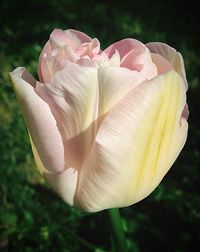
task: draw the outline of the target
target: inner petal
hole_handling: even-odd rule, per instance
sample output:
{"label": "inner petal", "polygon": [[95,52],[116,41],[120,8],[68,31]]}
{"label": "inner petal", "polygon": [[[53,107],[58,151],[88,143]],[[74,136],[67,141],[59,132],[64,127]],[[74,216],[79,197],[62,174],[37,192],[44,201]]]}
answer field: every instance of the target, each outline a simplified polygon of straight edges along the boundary
{"label": "inner petal", "polygon": [[145,79],[149,80],[157,76],[157,69],[156,65],[152,62],[151,55],[148,49],[143,46],[142,48],[141,46],[133,49],[127,54],[122,58],[121,62],[121,66],[124,67],[125,67],[131,70],[139,71],[145,78]]}
{"label": "inner petal", "polygon": [[95,136],[97,128],[99,95],[98,94],[98,81],[97,68],[81,66],[67,61],[67,65],[63,70],[58,72],[51,80],[50,85],[43,85],[36,88],[37,92],[49,105],[55,117],[63,138],[65,153],[65,168],[73,167],[79,170],[82,164],[89,152]]}
{"label": "inner petal", "polygon": [[79,46],[76,50],[76,53],[81,57],[87,56],[92,59],[94,56],[99,54],[100,48],[100,44],[99,42],[96,38],[94,39],[89,43],[84,43]]}

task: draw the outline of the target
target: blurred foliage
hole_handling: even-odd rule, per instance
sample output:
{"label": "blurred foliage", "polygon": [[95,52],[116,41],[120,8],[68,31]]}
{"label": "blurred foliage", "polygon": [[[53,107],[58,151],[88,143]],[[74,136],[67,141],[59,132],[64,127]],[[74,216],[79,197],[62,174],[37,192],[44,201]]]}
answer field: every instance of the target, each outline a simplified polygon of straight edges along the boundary
{"label": "blurred foliage", "polygon": [[133,37],[144,42],[155,41],[166,42],[180,51],[184,57],[189,84],[188,99],[190,114],[189,122],[190,126],[187,144],[173,167],[157,189],[146,199],[128,208],[122,209],[123,222],[127,237],[130,251],[141,252],[159,251],[174,252],[199,251],[200,219],[199,177],[200,157],[199,143],[200,137],[199,108],[200,84],[199,80],[200,62],[200,30],[198,26],[200,22],[199,10],[192,1],[188,2],[177,0],[160,1],[156,0],[123,1],[119,4],[115,1],[97,2],[91,1],[83,2],[79,0],[44,0],[40,1],[30,0],[1,0],[0,5],[0,143],[0,195],[1,199],[0,216],[0,251],[29,252],[35,251],[84,252],[101,252],[110,251],[109,235],[103,222],[101,213],[89,215],[75,210],[65,205],[44,182],[35,170],[27,133],[24,122],[15,97],[8,74],[12,69],[18,66],[24,66],[36,76],[37,62],[41,50],[49,35],[54,28],[74,28],[85,32],[92,37],[98,37],[104,47],[117,40],[127,37]]}

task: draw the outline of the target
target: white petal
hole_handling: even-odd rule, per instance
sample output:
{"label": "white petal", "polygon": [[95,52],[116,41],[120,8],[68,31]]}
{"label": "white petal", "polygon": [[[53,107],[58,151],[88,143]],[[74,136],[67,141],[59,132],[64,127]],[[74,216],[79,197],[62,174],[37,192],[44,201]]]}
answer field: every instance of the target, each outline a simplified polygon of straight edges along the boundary
{"label": "white petal", "polygon": [[181,116],[186,101],[185,90],[182,79],[176,72],[171,71],[150,81],[142,83],[135,88],[120,102],[111,110],[99,129],[95,143],[88,158],[81,169],[77,191],[75,197],[79,203],[79,207],[91,212],[98,211],[108,208],[128,206],[141,200],[150,194],[156,187],[170,168],[183,146],[185,142],[187,134],[187,122]]}
{"label": "white petal", "polygon": [[89,152],[95,136],[96,135],[98,112],[98,104],[99,102],[97,69],[93,67],[87,67],[68,62],[66,68],[61,71],[57,72],[55,76],[51,80],[50,84],[39,86],[36,89],[39,95],[48,102],[53,112],[63,136],[64,142],[65,154],[66,168],[72,167],[79,169]]}
{"label": "white petal", "polygon": [[103,67],[99,69],[99,103],[100,101],[99,108],[99,114],[100,116],[104,115],[118,102],[132,89],[134,88],[143,81],[144,81],[144,77],[138,72],[136,71],[132,71],[126,68],[120,67]]}
{"label": "white petal", "polygon": [[36,164],[39,171],[44,177],[46,180],[58,194],[65,202],[72,206],[74,205],[74,196],[76,191],[78,178],[78,171],[75,169],[71,167],[66,169],[61,172],[50,172],[44,167],[37,150],[32,140],[30,133],[29,134],[29,135],[33,152]]}
{"label": "white petal", "polygon": [[78,171],[75,169],[71,167],[69,168],[68,168],[62,172],[58,173],[45,173],[44,176],[45,177],[47,181],[60,196],[62,199],[70,205],[73,206],[74,202],[74,197],[76,189],[78,177]]}

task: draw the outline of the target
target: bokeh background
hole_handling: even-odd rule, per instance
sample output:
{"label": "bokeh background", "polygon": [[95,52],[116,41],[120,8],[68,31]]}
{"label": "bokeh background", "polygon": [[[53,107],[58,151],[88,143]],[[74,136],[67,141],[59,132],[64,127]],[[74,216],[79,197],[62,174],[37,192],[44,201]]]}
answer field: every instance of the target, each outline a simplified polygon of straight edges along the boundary
{"label": "bokeh background", "polygon": [[103,48],[116,41],[126,37],[133,37],[144,42],[157,41],[166,42],[181,52],[184,58],[189,85],[188,100],[190,110],[189,125],[189,135],[186,145],[178,159],[160,185],[151,195],[144,200],[128,208],[121,209],[121,213],[130,251],[141,252],[161,251],[166,252],[182,252],[199,251],[200,221],[199,175],[200,157],[200,125],[199,120],[200,114],[200,19],[199,10],[192,1],[187,2],[176,0],[161,1],[157,0],[122,1],[118,3],[114,1],[99,2],[95,1],[67,0],[20,0],[0,0],[0,7],[0,251],[23,252],[55,252],[101,252],[110,251],[110,237],[101,214],[87,214],[75,210],[65,205],[40,177],[36,171],[25,125],[14,94],[8,74],[13,69],[18,66],[24,66],[37,77],[37,63],[40,52],[49,35],[54,28],[60,28],[65,29],[72,28],[83,31],[92,37],[97,37],[101,42]]}

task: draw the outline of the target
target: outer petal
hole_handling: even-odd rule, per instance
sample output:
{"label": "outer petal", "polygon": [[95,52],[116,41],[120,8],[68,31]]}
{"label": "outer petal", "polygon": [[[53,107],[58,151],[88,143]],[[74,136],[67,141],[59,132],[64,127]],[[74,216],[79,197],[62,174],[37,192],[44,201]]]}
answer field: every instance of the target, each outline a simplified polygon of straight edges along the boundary
{"label": "outer petal", "polygon": [[68,168],[61,172],[55,172],[53,173],[47,172],[41,161],[40,157],[34,144],[30,135],[29,133],[32,148],[34,156],[38,170],[42,173],[44,177],[47,181],[52,187],[60,196],[62,199],[70,205],[73,206],[74,202],[74,197],[77,185],[78,177],[78,171],[72,167]]}
{"label": "outer petal", "polygon": [[164,43],[156,42],[152,42],[147,44],[146,45],[152,53],[156,53],[161,55],[162,56],[166,59],[167,59],[170,64],[172,64],[173,67],[177,73],[179,73],[184,80],[186,88],[187,90],[188,86],[186,78],[184,63],[182,56],[182,55],[173,48]]}
{"label": "outer petal", "polygon": [[185,90],[182,79],[176,72],[171,71],[150,81],[142,83],[134,89],[119,103],[110,112],[99,129],[95,143],[88,158],[81,170],[77,191],[75,197],[75,205],[88,211],[97,211],[108,208],[127,206],[141,200],[150,194],[160,182],[171,166],[182,148],[185,142],[187,134],[187,122],[181,115],[186,101]]}
{"label": "outer petal", "polygon": [[54,74],[51,69],[52,67],[52,66],[49,61],[49,58],[52,52],[52,50],[50,42],[48,41],[45,45],[39,57],[38,68],[38,73],[39,79],[40,81],[45,83],[49,81],[49,80],[53,75]]}
{"label": "outer petal", "polygon": [[36,88],[37,93],[49,104],[54,115],[62,135],[65,151],[65,160],[67,168],[72,167],[79,169],[89,152],[96,133],[97,125],[99,96],[98,92],[99,88],[97,69],[93,67],[85,67],[69,62],[68,61],[66,68],[61,71],[57,72],[55,76],[51,80],[51,84],[38,85]]}
{"label": "outer petal", "polygon": [[73,205],[74,196],[77,184],[78,171],[72,168],[65,169],[64,149],[62,139],[56,123],[55,119],[52,114],[48,104],[35,93],[34,87],[36,82],[32,76],[23,68],[18,68],[11,73],[10,73],[14,86],[27,126],[29,130],[29,134],[32,148],[34,156],[38,170],[42,173],[49,183],[68,204]]}
{"label": "outer petal", "polygon": [[42,165],[40,170],[59,171],[63,170],[65,166],[64,157],[64,151],[63,144],[60,133],[57,126],[54,116],[52,114],[48,104],[41,99],[35,92],[34,87],[37,81],[23,68],[18,68],[11,72],[10,74],[17,96],[19,102],[28,128],[31,136],[34,147],[37,151],[40,157]]}

